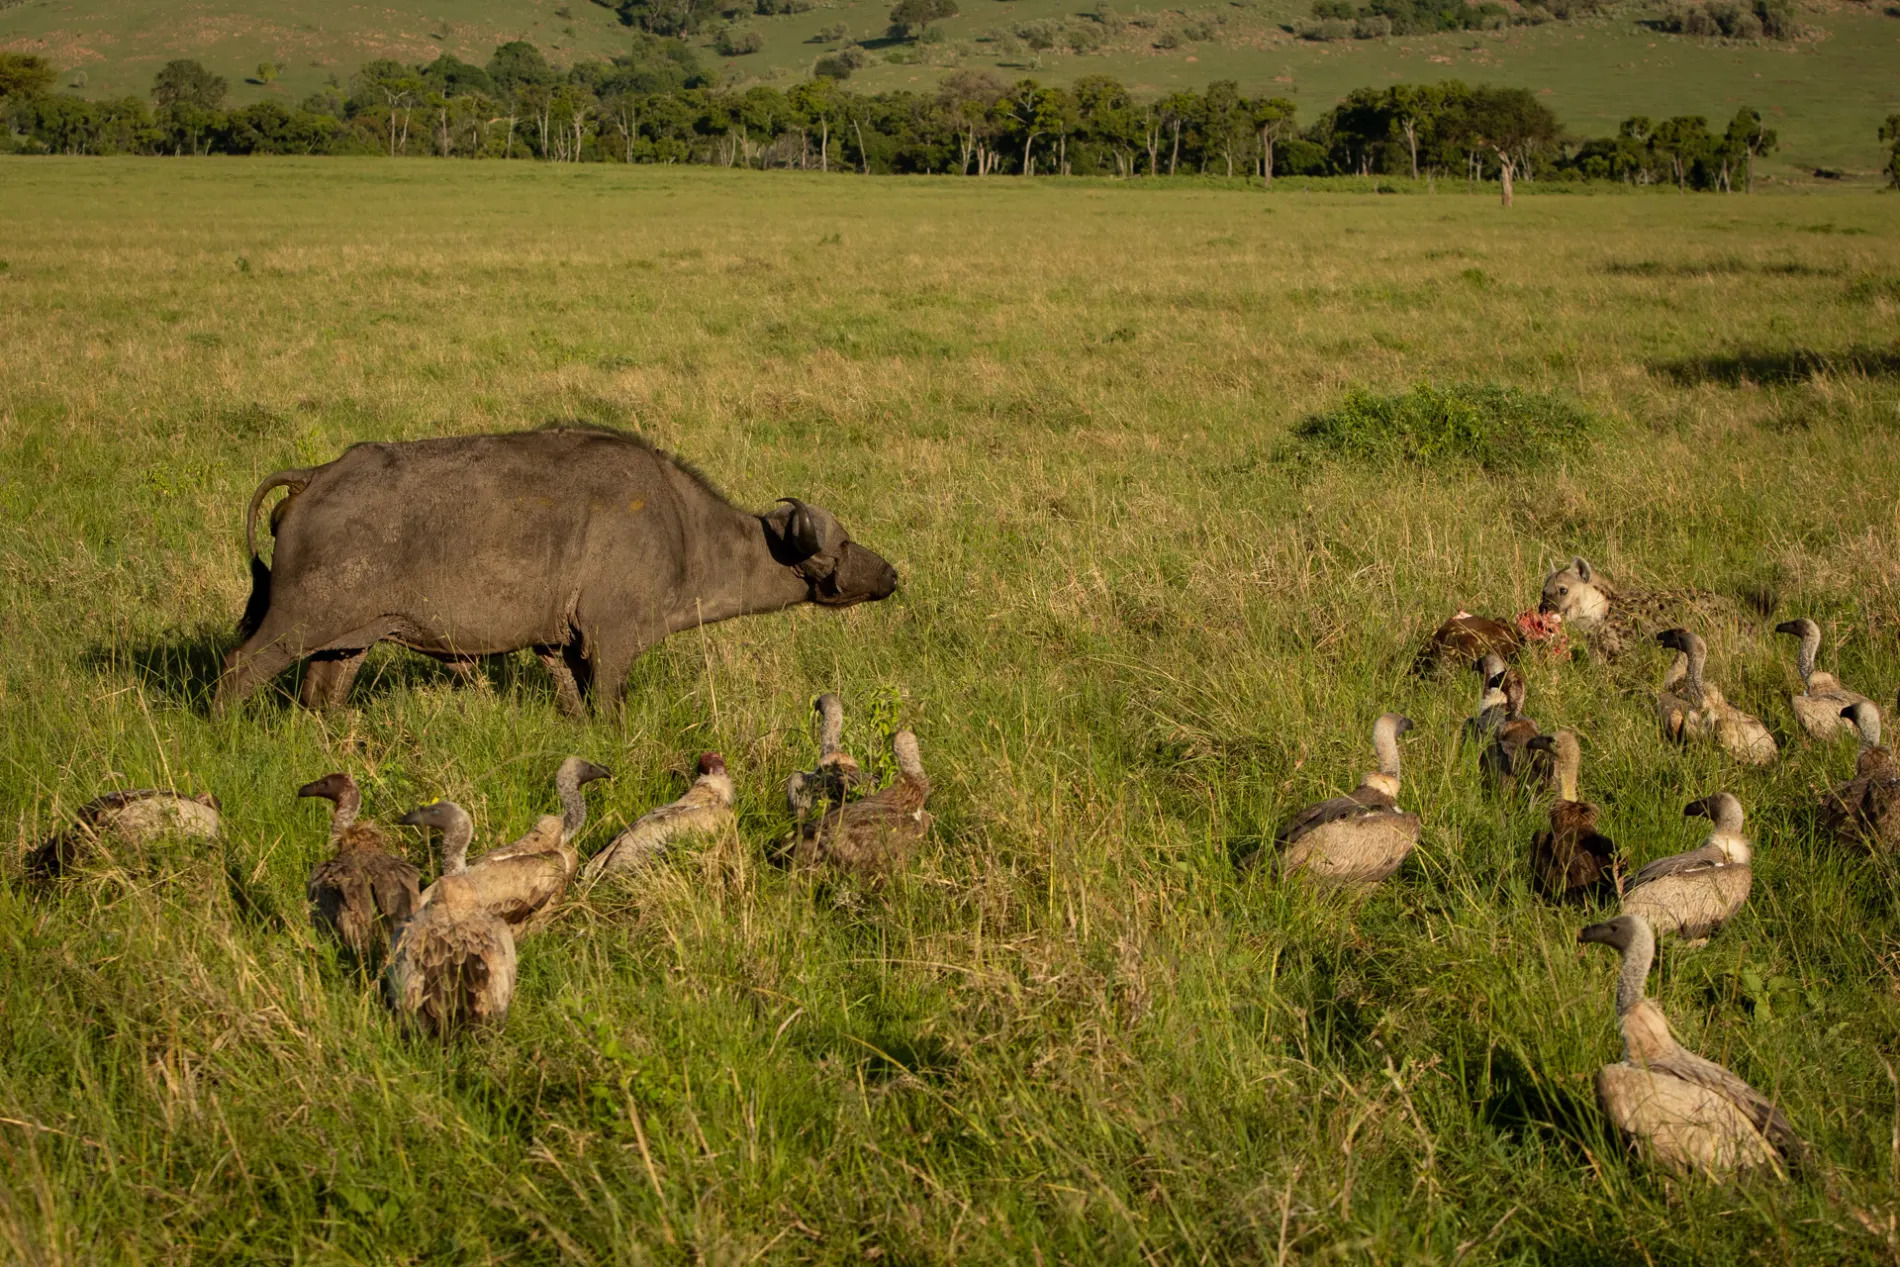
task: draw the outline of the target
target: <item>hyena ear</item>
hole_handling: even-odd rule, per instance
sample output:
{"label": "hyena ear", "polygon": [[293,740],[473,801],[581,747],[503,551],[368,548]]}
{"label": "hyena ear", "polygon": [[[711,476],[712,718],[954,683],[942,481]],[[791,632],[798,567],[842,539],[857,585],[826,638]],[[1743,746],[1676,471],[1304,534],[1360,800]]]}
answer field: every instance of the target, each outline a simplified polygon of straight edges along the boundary
{"label": "hyena ear", "polygon": [[1573,566],[1582,582],[1589,583],[1592,579],[1592,570],[1589,562],[1581,557],[1576,557],[1573,562]]}

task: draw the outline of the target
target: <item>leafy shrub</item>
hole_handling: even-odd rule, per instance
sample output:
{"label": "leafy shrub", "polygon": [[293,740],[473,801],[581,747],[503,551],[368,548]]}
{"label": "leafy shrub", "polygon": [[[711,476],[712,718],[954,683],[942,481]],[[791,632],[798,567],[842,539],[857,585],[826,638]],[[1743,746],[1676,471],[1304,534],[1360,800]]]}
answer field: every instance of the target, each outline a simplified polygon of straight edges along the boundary
{"label": "leafy shrub", "polygon": [[1181,33],[1184,38],[1193,42],[1207,42],[1215,39],[1217,33],[1215,27],[1209,23],[1202,22],[1187,24],[1181,28]]}
{"label": "leafy shrub", "polygon": [[1458,384],[1442,387],[1423,384],[1398,395],[1380,395],[1355,387],[1334,409],[1308,417],[1294,428],[1292,458],[1326,456],[1369,464],[1402,463],[1440,465],[1470,462],[1489,470],[1535,467],[1583,449],[1597,426],[1596,419],[1562,397],[1490,384]]}
{"label": "leafy shrub", "polygon": [[889,31],[893,38],[907,39],[927,28],[929,23],[959,16],[959,10],[955,0],[901,0],[891,11]]}
{"label": "leafy shrub", "polygon": [[1349,0],[1316,0],[1312,7],[1314,22],[1303,25],[1297,32],[1302,38],[1317,40],[1343,39],[1356,34],[1360,38],[1373,38],[1388,34],[1407,35],[1496,28],[1509,24],[1508,10],[1494,1],[1474,4],[1461,0],[1372,0],[1362,7]]}
{"label": "leafy shrub", "polygon": [[1786,40],[1795,38],[1798,32],[1789,0],[1751,0],[1747,3],[1737,3],[1732,0],[1703,0],[1677,5],[1664,14],[1658,23],[1663,30],[1694,37],[1746,40],[1771,39]]}
{"label": "leafy shrub", "polygon": [[1182,42],[1179,36],[1171,30],[1160,35],[1154,42],[1154,47],[1166,50],[1178,48]]}
{"label": "leafy shrub", "polygon": [[1321,42],[1351,39],[1354,29],[1354,22],[1338,18],[1325,18],[1302,24],[1296,29],[1299,37],[1306,40]]}
{"label": "leafy shrub", "polygon": [[841,55],[832,54],[818,58],[814,64],[812,72],[814,78],[830,79],[840,81],[848,79],[854,71]]}
{"label": "leafy shrub", "polygon": [[718,6],[715,0],[617,0],[616,7],[623,22],[655,35],[676,36],[693,33],[714,14]]}
{"label": "leafy shrub", "polygon": [[755,0],[755,9],[758,14],[768,16],[794,14],[806,12],[814,8],[814,0]]}
{"label": "leafy shrub", "polygon": [[759,32],[728,29],[719,33],[714,42],[714,48],[720,55],[729,57],[747,55],[759,52],[763,47],[763,37]]}
{"label": "leafy shrub", "polygon": [[1013,33],[1032,49],[1038,51],[1043,51],[1053,48],[1061,29],[1060,25],[1052,21],[1042,19],[1016,23],[1012,29]]}

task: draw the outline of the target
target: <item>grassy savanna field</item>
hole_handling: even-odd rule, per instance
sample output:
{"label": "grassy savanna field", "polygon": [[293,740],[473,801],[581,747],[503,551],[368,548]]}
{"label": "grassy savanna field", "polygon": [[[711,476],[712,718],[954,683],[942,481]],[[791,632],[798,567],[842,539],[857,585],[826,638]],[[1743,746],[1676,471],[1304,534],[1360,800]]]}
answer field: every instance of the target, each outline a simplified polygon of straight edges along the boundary
{"label": "grassy savanna field", "polygon": [[[822,0],[805,13],[755,17],[750,3],[736,3],[734,24],[763,38],[758,54],[721,59],[708,28],[691,41],[706,65],[734,84],[802,81],[818,57],[839,48],[819,33],[840,23],[872,49],[872,63],[852,77],[854,90],[929,89],[953,69],[985,69],[1009,82],[1027,76],[1052,84],[1105,73],[1147,98],[1234,78],[1244,93],[1292,98],[1307,125],[1355,88],[1451,80],[1531,88],[1578,135],[1610,135],[1628,115],[1707,115],[1719,130],[1741,105],[1755,106],[1780,134],[1781,148],[1760,166],[1778,180],[1802,181],[1819,165],[1871,180],[1886,161],[1874,135],[1880,120],[1899,107],[1900,22],[1879,4],[1811,3],[1797,12],[1808,37],[1791,43],[1724,41],[1666,35],[1644,24],[1668,6],[1625,1],[1592,18],[1496,31],[1311,43],[1283,29],[1311,18],[1311,0],[1223,0],[1219,3],[1115,4],[1112,28],[1092,21],[1093,0],[965,0],[958,16],[940,24],[941,44],[896,44],[885,39],[891,0]],[[28,0],[0,10],[0,48],[46,56],[87,97],[146,96],[158,69],[171,58],[196,58],[229,80],[235,104],[266,97],[292,106],[333,76],[346,83],[359,66],[377,57],[419,65],[447,52],[482,65],[505,39],[529,39],[559,66],[625,53],[630,35],[612,10],[584,0],[470,0],[452,9],[411,0],[345,5],[303,0]],[[1020,24],[1058,22],[1104,41],[1085,55],[1057,49],[1036,53],[1009,33]],[[267,86],[252,77],[263,60],[278,65],[280,78]]]}
{"label": "grassy savanna field", "polygon": [[[1891,1259],[1900,1249],[1893,1052],[1900,1026],[1895,867],[1818,838],[1815,797],[1852,772],[1853,746],[1809,743],[1792,724],[1790,647],[1732,595],[1763,589],[1828,629],[1824,662],[1883,703],[1900,683],[1896,217],[1887,196],[1742,196],[1388,197],[1122,185],[333,160],[44,160],[0,168],[0,505],[0,800],[11,841],[0,879],[0,1242],[15,1262],[356,1261],[1069,1261],[1802,1262]],[[379,649],[343,714],[305,714],[280,690],[216,718],[204,695],[246,594],[240,514],[258,477],[365,441],[508,429],[574,416],[634,429],[691,458],[745,505],[794,493],[829,508],[905,577],[886,604],[746,619],[675,637],[638,664],[625,721],[569,722],[525,654],[466,688],[420,656]],[[1646,695],[1665,665],[1656,648],[1615,667],[1529,659],[1531,715],[1584,736],[1584,791],[1638,863],[1697,842],[1683,803],[1723,787],[1742,797],[1758,851],[1755,895],[1706,950],[1665,950],[1651,986],[1685,1042],[1778,1098],[1823,1160],[1807,1178],[1715,1188],[1627,1160],[1594,1109],[1593,1073],[1619,1056],[1611,955],[1574,937],[1608,908],[1557,910],[1531,894],[1524,857],[1543,804],[1488,796],[1457,736],[1476,683],[1408,676],[1415,641],[1452,610],[1519,611],[1550,564],[1579,552],[1628,585],[1703,588],[1714,679],[1776,730],[1785,759],[1763,773],[1660,741]],[[527,829],[569,751],[612,766],[582,852],[678,790],[704,748],[723,750],[740,788],[737,836],[685,850],[649,879],[579,895],[521,951],[522,981],[505,1030],[442,1047],[408,1037],[304,919],[303,882],[324,849],[325,815],[291,792],[331,768],[353,771],[379,819],[443,794],[471,807],[483,843]],[[912,724],[937,783],[933,839],[888,889],[788,875],[767,854],[788,825],[779,782],[811,759],[808,700],[840,690],[861,757]],[[1305,454],[1290,431],[1358,386],[1393,393],[1417,383],[1496,383],[1573,400],[1596,420],[1587,450],[1533,467],[1368,464]],[[1291,810],[1355,784],[1376,714],[1410,714],[1403,801],[1426,825],[1414,859],[1362,903],[1239,865]],[[22,880],[19,856],[100,790],[158,784],[217,791],[226,809],[221,847],[164,849],[46,893]]]}

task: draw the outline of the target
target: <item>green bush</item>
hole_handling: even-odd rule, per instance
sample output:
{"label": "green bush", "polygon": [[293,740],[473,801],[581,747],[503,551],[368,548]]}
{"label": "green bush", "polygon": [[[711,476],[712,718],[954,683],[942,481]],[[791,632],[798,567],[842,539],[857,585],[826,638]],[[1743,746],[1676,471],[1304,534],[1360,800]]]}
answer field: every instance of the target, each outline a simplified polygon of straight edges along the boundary
{"label": "green bush", "polygon": [[714,41],[714,50],[722,56],[732,57],[748,55],[759,52],[763,47],[763,37],[758,31],[727,30],[718,33]]}
{"label": "green bush", "polygon": [[1421,385],[1398,395],[1381,395],[1355,387],[1335,409],[1308,417],[1294,428],[1294,456],[1329,456],[1356,462],[1438,465],[1467,462],[1492,470],[1533,467],[1582,450],[1596,429],[1598,421],[1565,398],[1490,384],[1463,384],[1447,386]]}

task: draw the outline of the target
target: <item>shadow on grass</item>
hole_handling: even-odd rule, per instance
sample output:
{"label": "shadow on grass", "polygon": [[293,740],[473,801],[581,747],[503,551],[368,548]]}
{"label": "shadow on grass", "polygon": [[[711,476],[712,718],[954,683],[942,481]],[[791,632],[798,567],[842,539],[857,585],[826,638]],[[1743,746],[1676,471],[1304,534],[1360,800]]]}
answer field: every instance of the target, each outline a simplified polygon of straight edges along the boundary
{"label": "shadow on grass", "polygon": [[1822,277],[1839,275],[1842,270],[1836,266],[1815,265],[1794,261],[1768,263],[1744,260],[1734,257],[1719,257],[1701,261],[1612,261],[1603,267],[1606,274],[1617,276],[1647,276],[1681,278],[1726,275],[1750,275],[1796,277]]}
{"label": "shadow on grass", "polygon": [[832,1061],[843,1067],[858,1069],[868,1083],[883,1083],[906,1076],[941,1086],[953,1080],[960,1063],[955,1050],[939,1036],[916,1032],[912,1024],[902,1018],[886,1018],[862,1034],[845,1027],[814,1026],[787,1045],[814,1063]]}
{"label": "shadow on grass", "polygon": [[224,876],[227,891],[239,920],[256,932],[279,933],[287,930],[288,922],[275,899],[267,890],[253,883],[245,868],[236,857],[227,856],[224,863]]}
{"label": "shadow on grass", "polygon": [[1743,349],[1733,353],[1699,356],[1649,363],[1650,371],[1687,387],[1712,382],[1724,386],[1797,384],[1819,377],[1858,375],[1877,378],[1900,377],[1900,350],[1859,346],[1828,354],[1810,349]]}
{"label": "shadow on grass", "polygon": [[[235,634],[219,628],[202,628],[163,638],[95,643],[82,654],[82,663],[91,671],[137,680],[155,700],[202,714],[210,712],[225,654],[239,642]],[[352,702],[400,689],[454,684],[482,687],[503,694],[519,691],[553,701],[553,686],[544,669],[518,654],[481,656],[459,671],[441,660],[392,646],[387,650],[375,651],[351,688]],[[303,661],[257,689],[252,699],[275,697],[282,706],[295,707],[308,661]]]}
{"label": "shadow on grass", "polygon": [[1495,1044],[1489,1048],[1486,1062],[1474,1069],[1470,1094],[1479,1105],[1479,1117],[1492,1129],[1510,1138],[1535,1136],[1572,1156],[1579,1163],[1587,1162],[1602,1139],[1602,1130],[1593,1100],[1553,1084],[1526,1065],[1518,1055]]}
{"label": "shadow on grass", "polygon": [[235,633],[223,629],[201,628],[173,636],[155,639],[95,643],[82,654],[82,664],[95,672],[133,677],[159,700],[200,712],[208,711],[226,651],[238,642]]}

